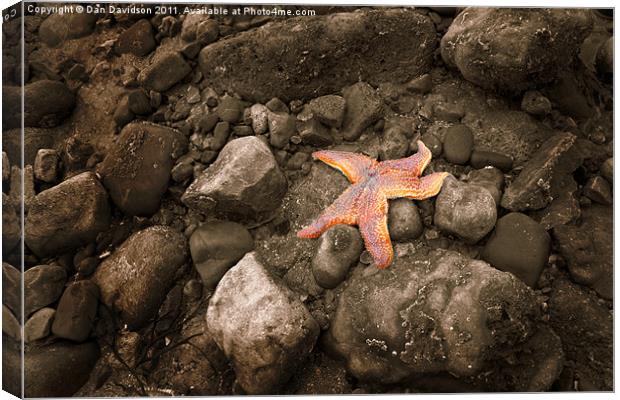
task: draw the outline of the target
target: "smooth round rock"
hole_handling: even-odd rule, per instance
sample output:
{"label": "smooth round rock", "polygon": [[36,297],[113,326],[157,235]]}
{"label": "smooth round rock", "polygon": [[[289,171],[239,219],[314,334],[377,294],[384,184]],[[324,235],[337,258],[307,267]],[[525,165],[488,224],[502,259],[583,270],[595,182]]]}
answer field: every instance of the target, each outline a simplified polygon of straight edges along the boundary
{"label": "smooth round rock", "polygon": [[18,320],[8,307],[2,304],[2,332],[17,341],[21,341],[21,328],[20,324]]}
{"label": "smooth round rock", "polygon": [[491,151],[479,150],[475,149],[472,153],[470,159],[470,165],[476,169],[480,169],[489,166],[495,167],[499,169],[504,172],[508,172],[512,169],[513,163],[513,159],[505,154],[500,153]]}
{"label": "smooth round rock", "polygon": [[388,227],[391,239],[397,241],[405,241],[417,239],[423,232],[424,226],[417,207],[412,200],[405,198],[390,200],[388,215]]}
{"label": "smooth round rock", "polygon": [[474,141],[473,135],[470,129],[466,125],[458,124],[448,128],[445,135],[443,145],[443,155],[446,160],[452,163],[461,165],[466,164],[469,160],[472,152]]}
{"label": "smooth round rock", "polygon": [[331,289],[339,285],[345,278],[351,266],[359,260],[360,253],[363,249],[363,242],[360,233],[355,227],[344,225],[336,225],[321,235],[316,253],[312,261],[312,272],[317,283],[320,287]]}
{"label": "smooth round rock", "polygon": [[99,290],[98,285],[89,280],[83,280],[70,284],[64,292],[59,302],[55,318],[51,328],[54,335],[58,337],[72,340],[78,342],[83,342],[88,338],[93,327],[97,311],[99,295]]}
{"label": "smooth round rock", "polygon": [[54,308],[45,307],[34,313],[26,322],[24,328],[24,340],[27,344],[47,337],[51,331],[51,327],[55,317],[56,311]]}

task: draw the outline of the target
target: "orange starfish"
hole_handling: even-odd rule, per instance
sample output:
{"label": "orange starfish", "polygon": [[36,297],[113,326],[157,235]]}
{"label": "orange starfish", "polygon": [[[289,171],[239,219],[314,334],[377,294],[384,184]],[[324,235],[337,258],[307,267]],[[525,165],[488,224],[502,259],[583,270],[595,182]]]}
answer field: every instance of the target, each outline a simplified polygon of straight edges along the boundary
{"label": "orange starfish", "polygon": [[366,247],[372,256],[377,267],[381,269],[387,268],[393,260],[393,251],[387,225],[388,199],[405,197],[410,199],[423,200],[437,195],[445,178],[449,173],[441,172],[419,177],[431,159],[431,152],[422,142],[418,141],[418,152],[407,158],[380,162],[360,154],[337,151],[318,151],[313,153],[313,158],[318,159],[342,172],[352,184],[312,224],[297,233],[299,238],[318,238],[324,231],[337,224],[358,225]]}

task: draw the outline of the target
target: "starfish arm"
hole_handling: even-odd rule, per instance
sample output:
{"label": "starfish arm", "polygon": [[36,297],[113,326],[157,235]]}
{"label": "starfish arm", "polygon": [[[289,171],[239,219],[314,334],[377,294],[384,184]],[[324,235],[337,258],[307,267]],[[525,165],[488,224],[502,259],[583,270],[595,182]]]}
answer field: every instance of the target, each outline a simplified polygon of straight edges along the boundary
{"label": "starfish arm", "polygon": [[393,250],[389,234],[387,223],[388,201],[379,191],[367,191],[362,199],[360,199],[360,206],[361,210],[358,223],[360,232],[364,240],[366,249],[370,252],[376,265],[380,269],[385,269],[392,263],[393,257]]}
{"label": "starfish arm", "polygon": [[388,160],[384,161],[380,164],[382,168],[385,168],[389,170],[395,170],[405,172],[414,176],[420,176],[431,160],[432,154],[430,150],[426,147],[422,141],[417,141],[418,147],[418,151],[410,157],[396,160]]}
{"label": "starfish arm", "polygon": [[313,159],[317,159],[322,161],[328,165],[342,172],[350,182],[354,184],[363,178],[366,170],[376,163],[376,161],[363,155],[349,152],[323,150],[312,153]]}
{"label": "starfish arm", "polygon": [[405,197],[417,200],[423,200],[437,195],[441,189],[444,179],[450,174],[445,172],[438,172],[421,177],[417,177],[403,174],[399,175],[390,175],[382,178],[381,190],[388,199]]}
{"label": "starfish arm", "polygon": [[356,206],[358,194],[358,190],[356,186],[351,186],[346,190],[311,224],[297,233],[298,238],[317,238],[325,231],[334,225],[341,224],[353,225],[357,223],[357,211]]}

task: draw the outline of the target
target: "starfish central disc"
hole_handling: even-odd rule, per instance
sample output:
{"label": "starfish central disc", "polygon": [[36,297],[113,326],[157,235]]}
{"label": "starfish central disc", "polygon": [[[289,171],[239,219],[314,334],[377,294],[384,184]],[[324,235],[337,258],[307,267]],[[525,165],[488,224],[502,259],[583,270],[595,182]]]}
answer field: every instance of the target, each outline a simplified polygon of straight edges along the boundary
{"label": "starfish central disc", "polygon": [[426,199],[438,195],[445,177],[450,174],[443,172],[434,173],[424,176],[420,176],[431,160],[431,152],[422,142],[418,140],[418,153],[406,158],[380,162],[360,154],[347,152],[323,150],[313,153],[313,157],[342,172],[352,184],[311,224],[297,233],[299,238],[316,238],[331,227],[338,224],[357,225],[364,240],[366,248],[372,256],[377,267],[381,269],[387,268],[393,260],[393,252],[387,224],[388,200],[403,197],[418,200]]}

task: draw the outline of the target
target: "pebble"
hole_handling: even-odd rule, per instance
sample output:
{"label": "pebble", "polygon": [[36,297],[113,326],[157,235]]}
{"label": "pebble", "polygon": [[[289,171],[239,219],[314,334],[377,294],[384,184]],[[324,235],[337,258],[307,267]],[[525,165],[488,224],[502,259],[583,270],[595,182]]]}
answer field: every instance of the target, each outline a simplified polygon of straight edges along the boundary
{"label": "pebble", "polygon": [[198,42],[191,42],[181,48],[181,53],[187,58],[192,60],[196,58],[200,51],[202,47],[200,43]]}
{"label": "pebble", "polygon": [[599,171],[601,175],[602,176],[611,184],[613,184],[613,177],[614,161],[613,157],[606,159],[601,166]]}
{"label": "pebble", "polygon": [[343,94],[346,104],[346,112],[344,118],[342,130],[342,134],[345,140],[353,141],[359,138],[365,129],[375,123],[378,119],[382,117],[383,107],[382,100],[373,87],[364,82],[359,82],[344,89]]}
{"label": "pebble", "polygon": [[219,120],[219,116],[215,113],[210,113],[205,115],[200,119],[199,124],[200,132],[202,133],[206,133],[212,131],[218,122]]}
{"label": "pebble", "polygon": [[456,164],[464,165],[469,161],[473,148],[474,140],[472,132],[466,125],[460,124],[451,126],[447,129],[443,143],[443,157],[449,162]]}
{"label": "pebble", "polygon": [[337,225],[324,232],[319,239],[318,247],[312,261],[312,273],[318,285],[327,289],[332,289],[339,285],[345,278],[351,266],[358,261],[363,248],[363,242],[360,233],[355,227],[344,225]]}
{"label": "pebble", "polygon": [[202,295],[203,287],[202,282],[196,279],[189,279],[183,288],[183,295],[191,301],[200,299]]}
{"label": "pebble", "polygon": [[482,187],[490,193],[495,201],[496,205],[499,205],[503,191],[504,185],[504,174],[498,169],[494,167],[486,167],[481,169],[473,170],[469,173],[469,183],[475,185]]}
{"label": "pebble", "polygon": [[[440,139],[435,135],[431,133],[426,133],[421,136],[420,140],[427,146],[431,152],[433,157],[438,157],[442,154],[443,150],[443,145]],[[417,149],[417,143],[416,145],[416,151]]]}
{"label": "pebble", "polygon": [[193,176],[194,166],[189,162],[181,162],[183,163],[178,163],[172,168],[171,172],[171,176],[174,181],[178,183],[184,182],[184,181]]}
{"label": "pebble", "polygon": [[432,109],[434,118],[437,120],[458,123],[465,114],[465,111],[462,105],[458,104],[447,104],[443,102],[439,102],[434,104]]}
{"label": "pebble", "polygon": [[156,48],[156,42],[153,33],[153,29],[151,23],[146,19],[141,19],[120,34],[114,46],[115,51],[119,54],[131,53],[139,57],[144,57]]}
{"label": "pebble", "polygon": [[389,204],[388,217],[388,225],[390,236],[394,241],[408,241],[417,239],[422,235],[424,228],[418,209],[412,200],[404,198],[391,200]]}
{"label": "pebble", "polygon": [[432,78],[430,74],[425,74],[413,79],[405,84],[406,89],[411,92],[425,94],[431,91],[433,86]]}
{"label": "pebble", "polygon": [[475,149],[471,154],[470,161],[470,165],[476,169],[480,169],[489,166],[495,167],[499,169],[504,172],[509,172],[512,168],[513,164],[513,160],[511,157],[504,154],[491,151],[481,150]]}
{"label": "pebble", "polygon": [[537,90],[531,90],[524,93],[521,104],[521,109],[526,112],[530,114],[539,116],[543,116],[550,113],[552,109],[552,105],[550,100]]}
{"label": "pebble", "polygon": [[127,95],[127,102],[129,110],[133,113],[137,115],[146,115],[150,114],[152,110],[149,97],[144,90],[140,89],[130,91]]}
{"label": "pebble", "polygon": [[221,150],[225,145],[230,133],[230,124],[224,121],[216,124],[215,128],[214,128],[212,140],[210,142],[209,149],[216,151]]}
{"label": "pebble", "polygon": [[260,135],[265,134],[268,130],[268,119],[269,109],[265,105],[259,104],[255,104],[248,108],[245,112],[244,119],[247,124],[251,124],[253,130],[255,134]]}
{"label": "pebble", "polygon": [[583,191],[585,196],[597,203],[605,205],[609,205],[613,204],[613,200],[611,188],[607,180],[598,175],[589,179],[585,185]]}
{"label": "pebble", "polygon": [[309,102],[309,108],[319,121],[327,126],[339,129],[342,125],[344,118],[346,107],[346,101],[342,96],[334,95],[326,95],[314,99]]}
{"label": "pebble", "polygon": [[551,240],[545,229],[533,219],[522,213],[513,212],[506,215],[498,220],[495,230],[482,251],[481,258],[500,270],[512,273],[531,287],[535,287],[543,269],[547,264],[550,251]]}
{"label": "pebble", "polygon": [[118,102],[113,115],[114,122],[115,122],[117,127],[123,127],[135,119],[135,115],[129,108],[129,100],[127,96],[123,96]]}
{"label": "pebble", "polygon": [[297,115],[296,128],[303,143],[313,146],[320,147],[325,147],[333,144],[334,140],[328,128],[319,121],[311,110],[309,106],[305,106],[303,110]]}
{"label": "pebble", "polygon": [[24,283],[24,313],[26,317],[38,310],[58,300],[63,291],[67,277],[67,274],[64,268],[54,265],[39,265],[25,271],[23,275]]}
{"label": "pebble", "polygon": [[386,129],[381,138],[379,153],[379,158],[383,161],[393,159],[399,159],[405,157],[409,149],[409,140],[406,135],[404,130],[397,124]]}
{"label": "pebble", "polygon": [[53,334],[58,337],[67,339],[78,342],[84,342],[89,336],[94,324],[97,311],[99,295],[99,289],[97,285],[91,281],[87,280],[82,280],[71,284],[66,288],[58,304],[55,317],[51,329]]}
{"label": "pebble", "polygon": [[159,92],[163,92],[169,89],[190,73],[192,69],[179,52],[171,51],[167,51],[163,53],[156,52],[152,62],[141,71],[138,76],[138,81],[147,89]]}
{"label": "pebble", "polygon": [[53,183],[57,180],[58,176],[59,163],[60,159],[58,153],[55,149],[39,149],[36,156],[34,164],[34,175],[36,179],[48,183]]}
{"label": "pebble", "polygon": [[100,262],[97,257],[86,257],[77,264],[76,263],[76,268],[80,275],[87,277],[93,274],[98,266]]}
{"label": "pebble", "polygon": [[287,145],[290,139],[296,132],[296,121],[295,117],[289,114],[280,112],[276,113],[272,112],[268,114],[268,119],[270,138],[270,143],[273,147],[281,149]]}
{"label": "pebble", "polygon": [[24,341],[27,343],[31,343],[49,336],[52,324],[55,318],[56,310],[52,308],[45,307],[34,313],[26,322],[24,328]]}
{"label": "pebble", "polygon": [[230,123],[235,123],[239,121],[242,117],[243,109],[240,100],[228,95],[227,95],[222,98],[217,106],[216,112],[220,120]]}
{"label": "pebble", "polygon": [[255,135],[254,134],[254,132],[251,126],[245,125],[235,125],[233,128],[233,134],[238,137],[242,137]]}
{"label": "pebble", "polygon": [[279,98],[275,97],[265,103],[265,105],[270,111],[278,113],[290,113],[288,106],[281,100]]}

